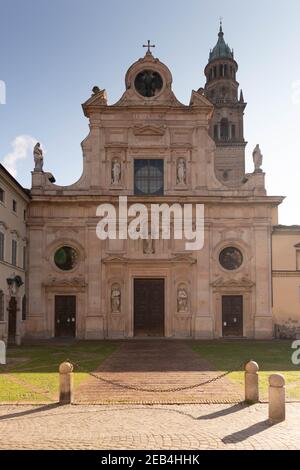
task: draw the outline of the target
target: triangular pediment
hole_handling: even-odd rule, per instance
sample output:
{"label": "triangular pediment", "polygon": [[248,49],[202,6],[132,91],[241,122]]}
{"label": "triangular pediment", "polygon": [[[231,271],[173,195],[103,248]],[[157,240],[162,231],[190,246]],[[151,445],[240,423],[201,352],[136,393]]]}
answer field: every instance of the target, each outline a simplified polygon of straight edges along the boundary
{"label": "triangular pediment", "polygon": [[87,113],[88,108],[92,107],[107,106],[107,97],[106,90],[104,89],[102,90],[97,87],[93,87],[93,92],[90,98],[85,102],[82,105],[85,115],[87,115],[86,111]]}
{"label": "triangular pediment", "polygon": [[212,111],[213,109],[213,104],[206,98],[202,92],[193,90],[192,91],[190,102],[190,106],[195,107],[206,107]]}

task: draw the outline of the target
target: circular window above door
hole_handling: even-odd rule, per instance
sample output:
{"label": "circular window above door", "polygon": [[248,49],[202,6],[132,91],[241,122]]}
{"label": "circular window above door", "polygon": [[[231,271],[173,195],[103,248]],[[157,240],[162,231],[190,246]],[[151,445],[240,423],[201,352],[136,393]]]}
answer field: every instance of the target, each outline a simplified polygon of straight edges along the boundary
{"label": "circular window above door", "polygon": [[74,269],[76,266],[78,262],[78,255],[77,251],[73,248],[69,246],[63,246],[59,248],[55,251],[54,258],[54,262],[56,266],[60,269],[64,271],[68,271]]}
{"label": "circular window above door", "polygon": [[227,270],[235,270],[239,268],[242,264],[243,262],[243,257],[242,253],[238,248],[230,246],[225,248],[220,252],[219,257],[219,261],[222,267]]}

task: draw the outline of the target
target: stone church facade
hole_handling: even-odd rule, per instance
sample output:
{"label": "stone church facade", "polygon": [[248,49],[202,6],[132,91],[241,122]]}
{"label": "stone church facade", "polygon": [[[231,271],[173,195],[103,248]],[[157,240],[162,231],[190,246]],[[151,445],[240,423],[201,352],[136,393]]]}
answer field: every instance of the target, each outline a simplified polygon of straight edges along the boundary
{"label": "stone church facade", "polygon": [[[32,173],[31,199],[28,211],[28,310],[26,322],[26,336],[40,338],[59,336],[74,336],[82,339],[127,338],[139,336],[162,336],[170,338],[215,338],[236,336],[252,338],[269,338],[273,337],[271,247],[272,218],[283,198],[266,195],[265,176],[257,162],[253,173],[245,174],[245,144],[243,126],[244,101],[242,93],[238,98],[237,65],[220,29],[218,43],[210,54],[209,62],[205,69],[206,81],[205,87],[191,93],[190,103],[186,105],[179,102],[172,89],[172,76],[168,67],[154,57],[149,47],[144,57],[130,66],[125,78],[125,92],[117,103],[109,106],[105,90],[94,87],[92,95],[83,105],[84,115],[89,119],[90,133],[82,143],[83,159],[83,174],[75,184],[65,187],[55,185],[53,176],[38,165]],[[200,251],[186,251],[184,240],[107,239],[102,241],[95,235],[98,222],[97,207],[101,204],[113,204],[118,212],[119,196],[127,196],[129,206],[134,203],[153,204],[204,204],[204,246]]]}

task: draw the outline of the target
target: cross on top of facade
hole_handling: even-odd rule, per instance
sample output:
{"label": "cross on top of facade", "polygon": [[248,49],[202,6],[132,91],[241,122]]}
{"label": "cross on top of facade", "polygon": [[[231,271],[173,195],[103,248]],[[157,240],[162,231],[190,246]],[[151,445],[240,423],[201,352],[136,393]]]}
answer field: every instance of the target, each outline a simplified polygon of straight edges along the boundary
{"label": "cross on top of facade", "polygon": [[154,49],[155,45],[151,45],[150,42],[150,40],[148,40],[147,43],[147,45],[143,45],[143,47],[147,47],[148,49],[147,48],[147,53],[150,53],[151,55],[151,51],[150,48],[153,47]]}

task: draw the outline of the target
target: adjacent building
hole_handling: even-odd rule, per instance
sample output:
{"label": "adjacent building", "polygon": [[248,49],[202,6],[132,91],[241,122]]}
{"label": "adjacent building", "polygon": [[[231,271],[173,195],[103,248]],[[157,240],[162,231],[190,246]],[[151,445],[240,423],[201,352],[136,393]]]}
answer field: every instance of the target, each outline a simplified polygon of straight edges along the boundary
{"label": "adjacent building", "polygon": [[300,338],[300,226],[289,226],[275,225],[273,231],[272,241],[273,249],[272,263],[273,269],[273,311],[275,330],[275,336],[279,338]]}
{"label": "adjacent building", "polygon": [[21,186],[0,163],[0,339],[13,343],[19,344],[24,333],[24,322],[26,318],[26,290],[25,281],[26,259],[26,248],[27,244],[26,231],[26,217],[28,204],[30,199],[29,192]]}

